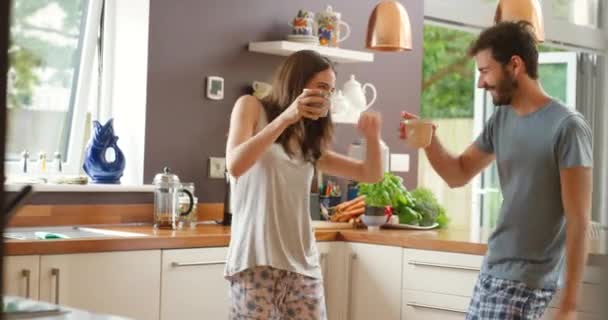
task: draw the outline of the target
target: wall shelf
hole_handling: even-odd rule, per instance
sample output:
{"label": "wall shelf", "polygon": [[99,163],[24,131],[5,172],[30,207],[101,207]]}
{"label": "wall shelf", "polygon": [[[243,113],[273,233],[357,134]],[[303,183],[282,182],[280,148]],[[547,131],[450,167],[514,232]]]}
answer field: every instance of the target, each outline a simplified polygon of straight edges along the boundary
{"label": "wall shelf", "polygon": [[286,41],[269,41],[267,42],[253,42],[249,43],[249,51],[276,55],[287,56],[295,52],[302,50],[313,50],[318,52],[322,55],[327,57],[337,63],[351,63],[374,62],[374,54],[369,52],[360,51],[331,47],[326,47],[318,45],[309,44]]}

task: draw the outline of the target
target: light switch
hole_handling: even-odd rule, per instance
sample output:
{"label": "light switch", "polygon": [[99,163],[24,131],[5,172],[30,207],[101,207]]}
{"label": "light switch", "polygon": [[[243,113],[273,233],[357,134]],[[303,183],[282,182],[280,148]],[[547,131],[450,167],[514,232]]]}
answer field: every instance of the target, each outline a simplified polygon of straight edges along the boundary
{"label": "light switch", "polygon": [[410,168],[410,159],[409,154],[391,154],[390,159],[391,157],[390,162],[391,172],[409,172]]}
{"label": "light switch", "polygon": [[225,158],[221,157],[210,157],[209,160],[209,177],[212,178],[222,179],[225,178],[225,173],[226,169]]}

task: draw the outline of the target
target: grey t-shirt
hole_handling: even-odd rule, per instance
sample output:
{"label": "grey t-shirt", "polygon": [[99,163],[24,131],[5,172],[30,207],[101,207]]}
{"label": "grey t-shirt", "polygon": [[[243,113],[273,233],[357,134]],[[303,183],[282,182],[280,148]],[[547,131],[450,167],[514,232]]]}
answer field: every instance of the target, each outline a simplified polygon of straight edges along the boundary
{"label": "grey t-shirt", "polygon": [[577,112],[566,107],[556,101],[552,101],[547,105],[532,114],[521,117],[517,115],[511,106],[499,106],[475,142],[476,146],[484,152],[495,154],[503,198],[503,202],[495,229],[488,242],[488,250],[481,272],[498,278],[521,281],[533,288],[559,288],[562,284],[562,275],[565,263],[565,219],[561,193],[560,169],[579,166],[591,167],[593,158],[592,145],[592,133],[584,118]]}

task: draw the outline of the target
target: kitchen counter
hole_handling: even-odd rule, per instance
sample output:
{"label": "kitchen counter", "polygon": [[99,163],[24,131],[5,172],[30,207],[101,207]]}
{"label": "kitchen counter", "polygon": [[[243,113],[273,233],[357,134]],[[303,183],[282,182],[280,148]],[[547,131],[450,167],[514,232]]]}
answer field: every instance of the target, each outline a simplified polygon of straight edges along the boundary
{"label": "kitchen counter", "polygon": [[83,310],[51,304],[46,302],[33,300],[14,296],[4,296],[5,309],[12,311],[3,314],[3,319],[28,319],[51,320],[129,320],[130,318],[91,313]]}
{"label": "kitchen counter", "polygon": [[[96,226],[100,229],[136,233],[141,236],[131,237],[107,236],[98,238],[43,240],[5,240],[5,255],[58,254],[115,251],[192,248],[228,246],[230,238],[230,228],[217,225],[200,224],[194,229],[174,230],[155,230],[151,224],[140,224],[124,225]],[[418,249],[481,255],[485,254],[489,232],[482,230],[477,233],[473,233],[466,229],[457,229],[453,228],[421,231],[415,230],[394,230],[382,229],[378,231],[369,231],[365,229],[335,229],[330,226],[325,225],[314,230],[317,241],[345,241],[384,245]],[[591,261],[607,254],[606,246],[596,240],[591,242],[590,251]],[[601,237],[605,239],[605,234]]]}

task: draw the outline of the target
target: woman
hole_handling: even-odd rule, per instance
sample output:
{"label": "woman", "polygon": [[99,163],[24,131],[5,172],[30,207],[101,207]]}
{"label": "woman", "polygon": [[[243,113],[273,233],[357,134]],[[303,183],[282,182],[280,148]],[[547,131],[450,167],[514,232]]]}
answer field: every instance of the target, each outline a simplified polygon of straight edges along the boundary
{"label": "woman", "polygon": [[366,139],[368,148],[365,162],[338,155],[330,149],[333,127],[329,111],[330,107],[328,96],[334,90],[336,76],[332,62],[313,51],[299,51],[287,58],[277,70],[270,95],[260,101],[251,95],[238,98],[232,113],[226,153],[227,168],[230,175],[233,214],[231,238],[225,274],[231,285],[231,319],[309,319],[326,319],[322,279],[310,216],[309,197],[315,167],[325,173],[364,182],[376,182],[382,178],[383,171],[380,152],[380,116],[373,112],[363,113],[357,126]]}

